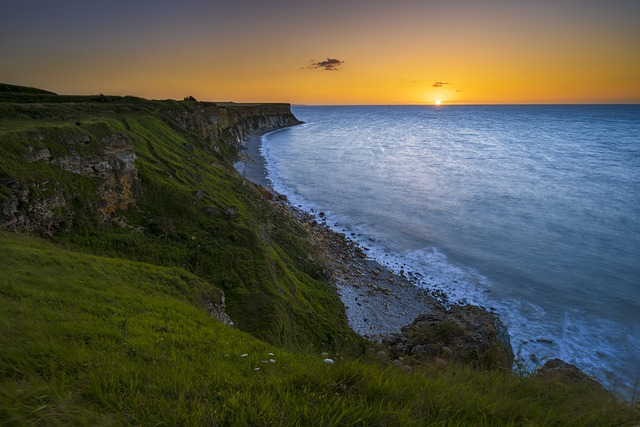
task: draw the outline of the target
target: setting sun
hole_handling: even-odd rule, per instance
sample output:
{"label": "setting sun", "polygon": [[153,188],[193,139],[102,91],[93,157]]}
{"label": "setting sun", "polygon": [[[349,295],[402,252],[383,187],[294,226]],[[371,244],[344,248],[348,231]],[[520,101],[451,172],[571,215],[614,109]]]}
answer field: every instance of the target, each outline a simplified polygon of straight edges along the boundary
{"label": "setting sun", "polygon": [[437,105],[441,105],[441,99],[440,101],[439,99],[435,101],[436,106]]}
{"label": "setting sun", "polygon": [[[403,8],[392,2],[371,2],[355,0],[338,9],[332,2],[311,0],[307,2],[283,1],[277,3],[251,1],[229,2],[137,0],[122,14],[108,2],[84,2],[81,9],[72,1],[31,0],[27,1],[0,1],[0,82],[43,88],[57,93],[129,95],[158,99],[182,99],[187,95],[207,101],[266,102],[333,105],[403,104],[452,105],[464,104],[577,103],[640,103],[640,55],[634,55],[640,35],[636,17],[640,15],[640,1],[614,0],[615,8],[604,2],[573,0],[537,2],[509,2],[506,8],[500,1],[402,2]],[[327,32],[317,22],[332,23],[332,30]]]}

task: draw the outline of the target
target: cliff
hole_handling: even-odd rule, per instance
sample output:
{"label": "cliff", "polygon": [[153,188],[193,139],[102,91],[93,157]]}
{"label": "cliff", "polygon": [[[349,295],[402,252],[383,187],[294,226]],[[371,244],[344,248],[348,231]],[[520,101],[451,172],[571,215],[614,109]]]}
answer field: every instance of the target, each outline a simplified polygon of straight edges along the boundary
{"label": "cliff", "polygon": [[[19,96],[19,102],[3,103],[1,140],[3,155],[0,161],[0,227],[15,232],[39,235],[58,240],[78,240],[82,236],[123,232],[144,235],[151,240],[173,238],[182,233],[175,215],[185,215],[183,204],[209,219],[210,226],[217,222],[225,223],[214,227],[235,233],[238,227],[228,220],[238,215],[239,202],[224,202],[227,193],[218,198],[213,195],[219,187],[206,180],[212,166],[218,171],[228,168],[227,174],[233,174],[229,165],[240,141],[253,131],[297,124],[288,104],[224,104],[168,101],[152,102],[135,98],[97,97],[59,99],[53,94],[34,90]],[[222,291],[206,304],[212,315],[231,324],[225,310],[225,297]],[[193,270],[202,251],[196,247],[186,250],[179,265]],[[152,259],[157,255],[127,254],[109,247],[105,253],[174,265],[176,261]],[[236,283],[217,285],[232,294],[238,290]],[[14,93],[9,91],[0,97],[10,101]],[[161,205],[154,200],[159,192],[163,193]],[[238,315],[240,326],[247,326],[242,315]],[[198,165],[192,161],[196,157],[203,161]],[[105,250],[91,248],[101,254]],[[165,242],[166,251],[172,242]]]}
{"label": "cliff", "polygon": [[[150,101],[138,98],[105,96],[75,97],[0,85],[0,320],[0,425],[93,425],[441,425],[618,425],[638,420],[638,411],[623,404],[558,363],[547,366],[545,375],[534,377],[513,375],[507,368],[512,356],[502,328],[491,315],[475,307],[429,313],[385,343],[368,342],[352,331],[335,287],[336,276],[351,281],[365,293],[369,266],[352,263],[354,259],[365,261],[353,245],[290,209],[266,190],[243,179],[232,167],[241,140],[254,130],[265,130],[299,123],[286,104],[201,103],[191,99],[183,101]],[[395,298],[386,287],[374,286],[380,298]]]}
{"label": "cliff", "polygon": [[204,142],[214,145],[222,140],[229,144],[237,144],[247,138],[250,133],[256,130],[266,130],[295,125],[300,123],[291,113],[289,104],[242,104],[226,103],[222,104],[206,103],[194,103],[192,108],[188,110],[177,110],[169,111],[165,114],[183,128],[196,133]]}
{"label": "cliff", "polygon": [[225,294],[207,306],[224,307],[236,326],[258,337],[279,345],[310,346],[326,349],[362,345],[349,328],[340,299],[330,285],[318,279],[321,270],[311,249],[307,247],[303,227],[273,205],[258,188],[245,182],[232,167],[240,141],[255,130],[266,130],[299,123],[286,104],[221,104],[192,101],[152,101],[129,97],[60,97],[50,94],[27,94],[14,101],[14,93],[0,94],[0,141],[3,154],[0,158],[0,227],[15,232],[42,236],[76,250],[163,266],[181,268],[202,278]]}
{"label": "cliff", "polygon": [[[136,197],[141,188],[136,165],[136,152],[133,142],[126,132],[117,132],[105,123],[83,122],[79,120],[72,123],[63,122],[54,126],[5,133],[4,138],[11,139],[15,163],[26,162],[33,164],[27,168],[40,168],[46,165],[87,179],[84,184],[95,188],[86,205],[77,208],[96,212],[100,214],[96,219],[102,221],[112,220],[118,211],[132,208],[136,203]],[[300,123],[291,113],[289,104],[272,104],[258,105],[198,103],[185,102],[167,105],[159,104],[153,106],[161,116],[181,130],[197,135],[196,143],[219,154],[224,149],[233,153],[237,148],[237,144],[255,130],[273,129]],[[50,235],[57,231],[69,231],[73,225],[77,212],[69,207],[74,206],[73,199],[78,197],[77,190],[65,184],[65,180],[36,180],[33,176],[4,169],[0,173],[0,194],[4,195],[0,200],[0,226],[15,231]],[[39,105],[19,104],[14,106],[14,117],[38,117]],[[187,144],[187,148],[193,150],[192,145]]]}

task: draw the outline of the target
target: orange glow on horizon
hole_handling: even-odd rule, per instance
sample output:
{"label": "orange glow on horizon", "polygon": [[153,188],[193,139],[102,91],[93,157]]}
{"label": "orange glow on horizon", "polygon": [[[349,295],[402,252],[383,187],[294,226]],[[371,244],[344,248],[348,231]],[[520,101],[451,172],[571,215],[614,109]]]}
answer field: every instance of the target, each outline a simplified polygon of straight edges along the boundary
{"label": "orange glow on horizon", "polygon": [[[352,1],[337,8],[330,2],[283,3],[276,5],[261,2],[185,5],[180,2],[153,3],[154,14],[148,14],[149,0],[132,3],[127,14],[115,13],[105,4],[87,2],[84,8],[35,0],[4,4],[0,19],[4,43],[0,43],[0,82],[37,87],[63,94],[95,94],[132,95],[155,99],[181,99],[189,95],[204,101],[267,102],[288,102],[294,104],[432,104],[439,99],[441,104],[640,103],[640,55],[636,54],[640,31],[635,18],[640,15],[640,2],[617,3],[615,8],[595,3],[586,8],[580,0],[557,2],[490,2],[486,4],[469,0],[438,4],[415,2],[400,8],[385,2]],[[331,22],[331,28],[318,26],[317,22]]]}

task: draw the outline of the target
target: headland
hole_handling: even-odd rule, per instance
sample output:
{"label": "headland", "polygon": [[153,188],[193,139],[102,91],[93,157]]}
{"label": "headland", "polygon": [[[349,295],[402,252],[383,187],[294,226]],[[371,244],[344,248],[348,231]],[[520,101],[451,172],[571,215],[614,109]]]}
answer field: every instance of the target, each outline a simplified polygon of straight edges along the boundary
{"label": "headland", "polygon": [[[299,211],[264,186],[264,167],[245,175],[261,185],[245,180],[232,165],[247,154],[240,145],[252,133],[298,124],[287,104],[243,104],[199,102],[189,97],[182,101],[151,101],[133,97],[65,96],[6,84],[0,87],[0,319],[0,424],[91,425],[407,425],[628,424],[640,420],[639,412],[561,363],[554,363],[543,376],[516,376],[511,370],[512,353],[495,318],[476,307],[444,309],[437,300],[367,258],[363,250],[319,220]],[[245,160],[245,172],[254,166]]]}

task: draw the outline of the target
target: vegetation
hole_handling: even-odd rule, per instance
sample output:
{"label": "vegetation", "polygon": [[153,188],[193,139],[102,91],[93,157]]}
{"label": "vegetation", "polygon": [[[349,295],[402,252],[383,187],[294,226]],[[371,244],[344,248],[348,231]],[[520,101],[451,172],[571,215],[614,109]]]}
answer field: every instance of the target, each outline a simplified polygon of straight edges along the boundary
{"label": "vegetation", "polygon": [[481,372],[462,367],[440,370],[427,366],[408,374],[366,356],[357,359],[335,355],[336,365],[325,364],[320,353],[291,351],[268,344],[212,318],[204,308],[204,301],[218,289],[185,270],[68,251],[36,239],[0,232],[0,240],[3,250],[0,267],[4,273],[0,284],[0,417],[6,424],[85,425],[165,424],[176,425],[276,425],[280,424],[303,425],[524,425],[617,425],[631,420],[638,413],[616,402],[606,393],[579,385],[565,386],[534,378],[521,378],[498,372]]}
{"label": "vegetation", "polygon": [[[340,299],[325,279],[322,265],[307,243],[304,229],[285,212],[272,204],[261,190],[237,177],[231,166],[234,147],[221,141],[205,143],[199,135],[176,124],[170,113],[195,109],[195,102],[152,102],[135,98],[89,97],[78,102],[48,102],[56,95],[3,90],[0,112],[0,204],[13,194],[7,183],[19,182],[33,202],[57,195],[69,202],[58,215],[71,221],[65,230],[54,229],[46,239],[0,231],[0,424],[13,425],[446,425],[619,425],[640,420],[639,412],[598,388],[500,372],[485,372],[462,366],[419,366],[409,374],[375,358],[375,347],[350,331]],[[76,147],[84,157],[102,153],[99,140],[111,134],[126,135],[135,148],[139,181],[135,206],[118,213],[114,221],[104,221],[95,208],[102,202],[95,180],[65,171],[43,160],[29,161],[34,152],[45,149],[54,155],[69,149],[60,141],[90,137],[87,143]],[[220,299],[222,289],[226,295],[227,311],[237,327],[229,327],[210,315],[208,305]],[[336,363],[324,363],[325,351]],[[20,212],[28,213],[29,205],[19,205]]]}
{"label": "vegetation", "polygon": [[0,93],[23,94],[48,94],[50,95],[55,93],[44,90],[36,88],[13,85],[4,83],[0,83]]}

